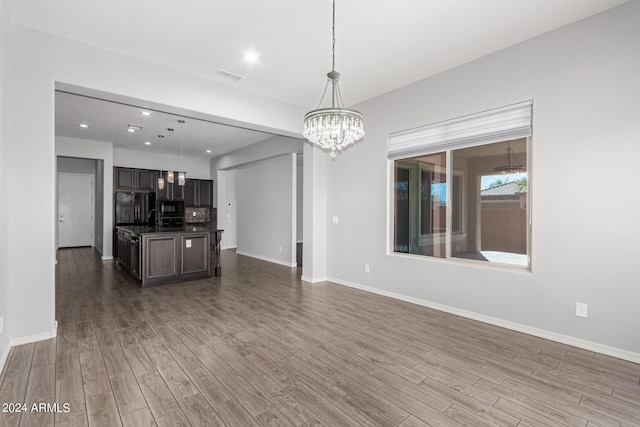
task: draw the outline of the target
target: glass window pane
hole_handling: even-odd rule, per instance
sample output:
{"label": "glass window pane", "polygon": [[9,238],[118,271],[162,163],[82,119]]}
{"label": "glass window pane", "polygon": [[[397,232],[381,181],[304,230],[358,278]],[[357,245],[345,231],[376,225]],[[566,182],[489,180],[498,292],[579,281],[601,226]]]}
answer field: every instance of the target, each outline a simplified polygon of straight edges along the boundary
{"label": "glass window pane", "polygon": [[[527,219],[526,208],[528,175],[525,168],[527,160],[526,139],[520,139],[453,151],[452,162],[453,176],[452,199],[452,234],[451,255],[454,257],[527,266]],[[460,179],[460,184],[456,183],[456,179]]]}
{"label": "glass window pane", "polygon": [[394,251],[430,256],[446,257],[446,240],[447,232],[446,207],[447,203],[446,160],[446,153],[436,154],[395,161],[394,166],[394,220]]}

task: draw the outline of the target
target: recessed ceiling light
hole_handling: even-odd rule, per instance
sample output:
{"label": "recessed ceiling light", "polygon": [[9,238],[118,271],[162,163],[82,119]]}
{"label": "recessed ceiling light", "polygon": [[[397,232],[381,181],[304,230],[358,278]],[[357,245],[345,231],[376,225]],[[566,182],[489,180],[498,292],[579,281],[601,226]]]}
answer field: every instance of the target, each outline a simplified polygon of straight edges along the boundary
{"label": "recessed ceiling light", "polygon": [[244,54],[244,60],[251,63],[256,62],[257,62],[259,58],[257,54],[253,52],[249,52]]}
{"label": "recessed ceiling light", "polygon": [[142,126],[132,124],[128,124],[127,131],[132,133],[142,129]]}
{"label": "recessed ceiling light", "polygon": [[146,116],[147,116],[147,117],[152,115],[152,113],[148,111],[143,111],[142,110],[141,115]]}
{"label": "recessed ceiling light", "polygon": [[84,123],[80,123],[79,126],[79,127],[84,128],[88,128],[89,126],[89,125]]}
{"label": "recessed ceiling light", "polygon": [[145,145],[151,145],[151,142],[147,141],[146,140]]}
{"label": "recessed ceiling light", "polygon": [[213,151],[209,149],[205,151],[208,153],[211,153]]}

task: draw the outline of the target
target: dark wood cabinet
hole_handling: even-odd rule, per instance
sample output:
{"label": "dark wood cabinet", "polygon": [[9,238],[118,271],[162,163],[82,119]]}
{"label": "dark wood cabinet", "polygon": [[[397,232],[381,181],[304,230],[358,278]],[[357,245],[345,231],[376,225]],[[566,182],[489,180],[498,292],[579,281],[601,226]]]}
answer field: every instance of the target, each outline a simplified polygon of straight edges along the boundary
{"label": "dark wood cabinet", "polygon": [[213,207],[213,180],[200,180],[199,199],[199,206],[204,207]]}
{"label": "dark wood cabinet", "polygon": [[186,207],[212,207],[213,191],[213,180],[207,180],[187,179],[185,187],[184,199]]}
{"label": "dark wood cabinet", "polygon": [[167,179],[167,172],[161,172],[164,179],[165,180],[164,189],[156,189],[156,199],[159,200],[165,199],[172,200],[184,200],[185,194],[185,190],[183,186],[179,186],[177,182],[177,178],[178,172],[174,172],[174,183],[169,183]]}
{"label": "dark wood cabinet", "polygon": [[145,170],[139,169],[136,170],[137,180],[137,189],[151,191],[155,190],[156,186],[156,171],[150,170]]}
{"label": "dark wood cabinet", "polygon": [[143,169],[126,168],[120,167],[114,167],[114,184],[115,190],[136,191],[136,190],[143,191],[151,191],[155,190],[156,176],[156,171]]}
{"label": "dark wood cabinet", "polygon": [[135,174],[134,169],[127,168],[123,168],[115,167],[115,189],[120,190],[135,190]]}
{"label": "dark wood cabinet", "polygon": [[210,250],[210,231],[185,233],[178,231],[174,233],[166,231],[161,233],[141,234],[141,271],[140,278],[142,287],[146,287],[206,278],[211,277]]}
{"label": "dark wood cabinet", "polygon": [[131,234],[122,230],[118,230],[117,235],[117,260],[120,265],[129,271],[131,268]]}
{"label": "dark wood cabinet", "polygon": [[197,194],[199,186],[198,180],[191,179],[187,179],[184,191],[185,191],[184,199],[186,207],[193,207],[197,206]]}

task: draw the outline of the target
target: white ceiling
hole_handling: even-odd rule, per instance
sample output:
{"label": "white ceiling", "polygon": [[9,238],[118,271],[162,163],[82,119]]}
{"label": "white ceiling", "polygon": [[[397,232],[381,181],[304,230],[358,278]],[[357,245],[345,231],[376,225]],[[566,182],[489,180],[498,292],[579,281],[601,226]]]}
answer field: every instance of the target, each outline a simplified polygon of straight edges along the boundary
{"label": "white ceiling", "polygon": [[[109,142],[113,143],[114,147],[168,154],[181,154],[188,157],[206,157],[211,158],[258,142],[273,137],[272,134],[216,123],[182,110],[179,115],[154,108],[144,108],[148,103],[139,102],[119,103],[57,90],[55,96],[55,135],[59,136]],[[129,124],[140,126],[142,129],[132,133],[126,131]],[[80,128],[79,123],[88,124],[88,128]],[[151,116],[141,115],[142,111],[150,112]],[[177,120],[184,120],[183,125]]]}
{"label": "white ceiling", "polygon": [[[117,0],[95,1],[69,0],[3,0],[13,22],[154,63],[309,109],[317,107],[331,64],[331,0]],[[350,106],[454,67],[621,4],[628,0],[406,0],[383,1],[362,0],[337,0],[336,45],[336,69],[342,74],[341,87],[345,105]],[[213,75],[219,68],[246,77],[235,83]],[[260,59],[251,65],[242,58],[245,52],[255,52]]]}

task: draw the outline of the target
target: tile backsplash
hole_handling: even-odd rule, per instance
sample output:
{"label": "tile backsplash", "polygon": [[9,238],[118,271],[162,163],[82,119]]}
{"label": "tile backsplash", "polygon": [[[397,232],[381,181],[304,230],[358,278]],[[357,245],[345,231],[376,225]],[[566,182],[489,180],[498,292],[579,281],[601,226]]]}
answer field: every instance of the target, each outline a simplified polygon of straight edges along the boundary
{"label": "tile backsplash", "polygon": [[211,220],[211,209],[207,207],[202,208],[200,207],[185,207],[185,222],[190,223],[209,223]]}

